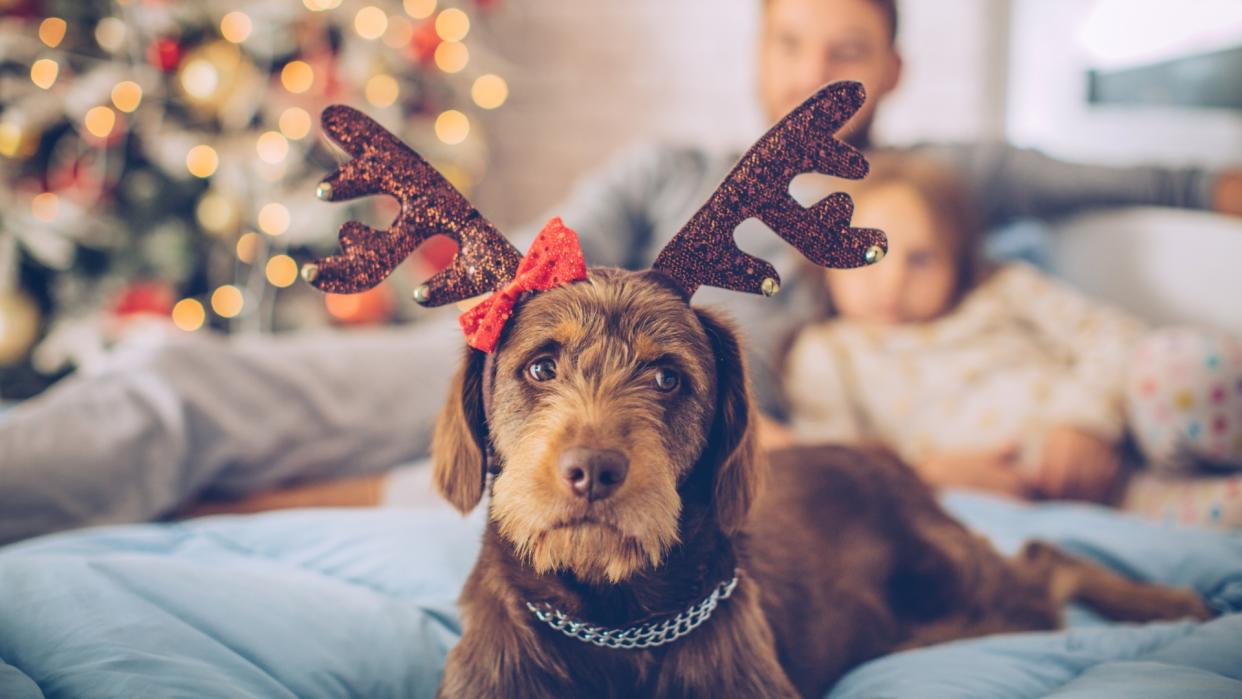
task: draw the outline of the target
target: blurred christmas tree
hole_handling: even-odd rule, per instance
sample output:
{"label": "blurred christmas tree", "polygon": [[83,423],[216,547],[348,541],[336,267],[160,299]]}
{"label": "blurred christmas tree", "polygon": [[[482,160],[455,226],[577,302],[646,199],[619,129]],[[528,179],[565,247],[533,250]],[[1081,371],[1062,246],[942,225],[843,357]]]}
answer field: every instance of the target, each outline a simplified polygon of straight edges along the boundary
{"label": "blurred christmas tree", "polygon": [[508,94],[503,78],[475,68],[488,62],[478,23],[493,3],[482,0],[451,6],[432,0],[274,0],[205,3],[188,0],[120,0],[109,2],[0,1],[0,179],[0,399],[29,396],[98,353],[120,334],[172,334],[212,328],[227,332],[269,332],[331,323],[383,323],[410,305],[395,300],[452,252],[428,245],[412,263],[415,274],[399,274],[366,295],[328,298],[296,282],[299,260],[333,251],[337,227],[347,216],[382,225],[395,214],[395,202],[373,197],[349,207],[327,206],[314,200],[315,185],[339,157],[318,135],[317,114],[330,102],[359,105],[409,142],[465,192],[483,173],[486,151],[471,112],[501,106]]}

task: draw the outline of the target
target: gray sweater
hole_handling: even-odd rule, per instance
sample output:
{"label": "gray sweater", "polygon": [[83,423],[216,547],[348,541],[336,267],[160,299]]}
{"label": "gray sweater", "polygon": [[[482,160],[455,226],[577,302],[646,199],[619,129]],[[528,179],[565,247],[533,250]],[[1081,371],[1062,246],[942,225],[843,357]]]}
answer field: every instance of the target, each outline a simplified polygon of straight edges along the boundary
{"label": "gray sweater", "polygon": [[[450,308],[414,326],[381,330],[225,340],[202,336],[142,356],[116,356],[109,369],[66,379],[42,395],[0,415],[0,543],[76,526],[145,520],[165,516],[187,502],[207,495],[234,496],[309,479],[377,473],[426,453],[431,427],[464,344]],[[736,154],[712,154],[700,150],[650,147],[632,150],[588,178],[554,212],[580,234],[590,266],[648,267],[662,247],[712,192],[734,161]],[[975,191],[992,226],[1020,217],[1050,217],[1092,207],[1130,205],[1207,207],[1212,177],[1201,170],[1117,169],[1066,164],[1034,152],[998,145],[921,146],[918,150],[945,160]],[[774,263],[786,283],[774,300],[704,287],[694,302],[727,307],[750,340],[753,378],[763,406],[780,413],[776,379],[767,360],[774,345],[813,310],[795,279],[796,253],[757,222],[748,221],[736,233],[740,246]],[[527,236],[514,237],[523,250]]]}

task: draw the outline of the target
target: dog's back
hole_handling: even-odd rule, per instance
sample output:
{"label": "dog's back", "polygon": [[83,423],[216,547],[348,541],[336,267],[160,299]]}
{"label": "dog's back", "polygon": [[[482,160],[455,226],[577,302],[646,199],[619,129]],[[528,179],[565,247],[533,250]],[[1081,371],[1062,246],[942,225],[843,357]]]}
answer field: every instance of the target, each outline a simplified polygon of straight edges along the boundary
{"label": "dog's back", "polygon": [[913,470],[885,451],[823,446],[773,451],[766,487],[753,512],[743,559],[762,590],[761,603],[773,629],[781,664],[802,696],[822,696],[846,670],[868,659],[896,650],[991,633],[1056,628],[1060,623],[1060,610],[1067,599],[1080,599],[1117,618],[1140,620],[1209,614],[1192,592],[1137,583],[1036,541],[1014,558],[1006,558],[947,514]]}

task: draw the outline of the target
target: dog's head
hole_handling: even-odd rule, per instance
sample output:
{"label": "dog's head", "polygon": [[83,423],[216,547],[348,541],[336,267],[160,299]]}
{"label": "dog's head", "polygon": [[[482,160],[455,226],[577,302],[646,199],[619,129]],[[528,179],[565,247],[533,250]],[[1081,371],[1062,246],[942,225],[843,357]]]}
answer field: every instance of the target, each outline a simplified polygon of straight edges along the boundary
{"label": "dog's head", "polygon": [[493,452],[490,514],[500,532],[537,571],[569,570],[582,579],[620,581],[641,568],[657,565],[679,536],[679,521],[686,498],[700,498],[721,529],[729,533],[740,528],[761,481],[743,359],[735,332],[715,314],[690,307],[677,287],[658,274],[593,270],[587,280],[533,295],[518,306],[496,351],[491,356],[469,349],[438,423],[433,444],[436,487],[454,506],[465,512],[477,505],[483,493],[489,446]]}
{"label": "dog's head", "polygon": [[732,233],[748,217],[763,221],[817,265],[854,268],[878,261],[887,249],[883,232],[851,227],[852,201],[842,192],[804,208],[788,194],[792,178],[805,171],[855,179],[864,176],[868,166],[861,153],[832,136],[864,102],[861,84],[843,82],[826,86],[781,120],[747,151],[710,198],[660,252],[649,272],[587,271],[575,235],[554,219],[523,257],[450,183],[392,134],[357,111],[334,105],[323,112],[323,130],[353,157],[319,185],[318,197],[336,201],[385,191],[403,202],[399,214],[386,232],[348,220],[340,230],[342,253],[304,266],[302,275],[326,292],[351,293],[375,286],[429,236],[441,233],[459,246],[451,263],[415,291],[415,300],[434,307],[496,291],[462,318],[470,348],[439,422],[433,445],[436,486],[459,510],[468,511],[480,502],[489,471],[493,473],[490,513],[500,532],[537,571],[568,570],[586,580],[615,582],[662,561],[691,515],[730,534],[742,526],[760,483],[743,360],[734,331],[718,318],[687,303],[701,284],[772,296],[780,287],[774,266],[738,249]]}

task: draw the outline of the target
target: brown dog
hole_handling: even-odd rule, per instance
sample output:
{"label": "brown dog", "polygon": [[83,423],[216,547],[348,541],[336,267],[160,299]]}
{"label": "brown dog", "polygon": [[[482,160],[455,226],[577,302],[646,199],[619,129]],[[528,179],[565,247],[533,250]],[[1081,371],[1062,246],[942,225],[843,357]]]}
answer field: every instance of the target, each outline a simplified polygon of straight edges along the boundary
{"label": "brown dog", "polygon": [[[476,506],[490,482],[489,520],[481,553],[461,596],[464,636],[448,656],[441,697],[819,697],[856,664],[892,650],[994,632],[1055,628],[1063,602],[1079,599],[1119,619],[1136,620],[1209,616],[1203,602],[1192,592],[1136,583],[1037,543],[1010,561],[945,514],[914,472],[890,457],[836,447],[798,449],[773,453],[770,468],[756,447],[743,358],[734,331],[714,313],[691,308],[682,288],[658,271],[592,270],[589,279],[531,296],[519,304],[494,355],[469,349],[434,437],[435,480],[442,494],[463,513]],[[681,629],[618,632],[680,616]]]}
{"label": "brown dog", "polygon": [[818,697],[858,662],[897,649],[999,631],[1052,628],[1066,599],[1080,599],[1117,618],[1135,620],[1208,615],[1202,601],[1187,591],[1135,583],[1036,543],[1008,561],[947,516],[912,472],[889,456],[830,447],[773,453],[770,473],[756,446],[745,369],[735,332],[716,315],[689,306],[696,288],[708,285],[771,296],[781,287],[775,267],[738,249],[732,232],[747,217],[761,220],[818,266],[857,267],[881,261],[887,248],[883,232],[851,227],[852,201],[839,192],[805,208],[788,195],[792,178],[804,171],[857,179],[868,171],[862,154],[832,136],[863,103],[862,85],[844,82],[826,86],[779,122],[746,153],[705,204],[669,242],[648,272],[587,271],[575,235],[554,219],[523,257],[434,169],[380,125],[346,106],[324,110],[323,130],[353,157],[319,185],[318,196],[336,201],[384,191],[402,201],[401,213],[386,232],[350,220],[341,227],[342,253],[304,266],[305,278],[328,292],[351,293],[374,286],[430,235],[443,234],[459,244],[452,263],[416,290],[415,300],[434,307],[495,291],[463,317],[469,349],[434,438],[435,479],[440,492],[463,513],[476,506],[490,485],[489,521],[479,559],[461,594],[464,636],[449,655],[440,695],[449,698],[543,697]]}

